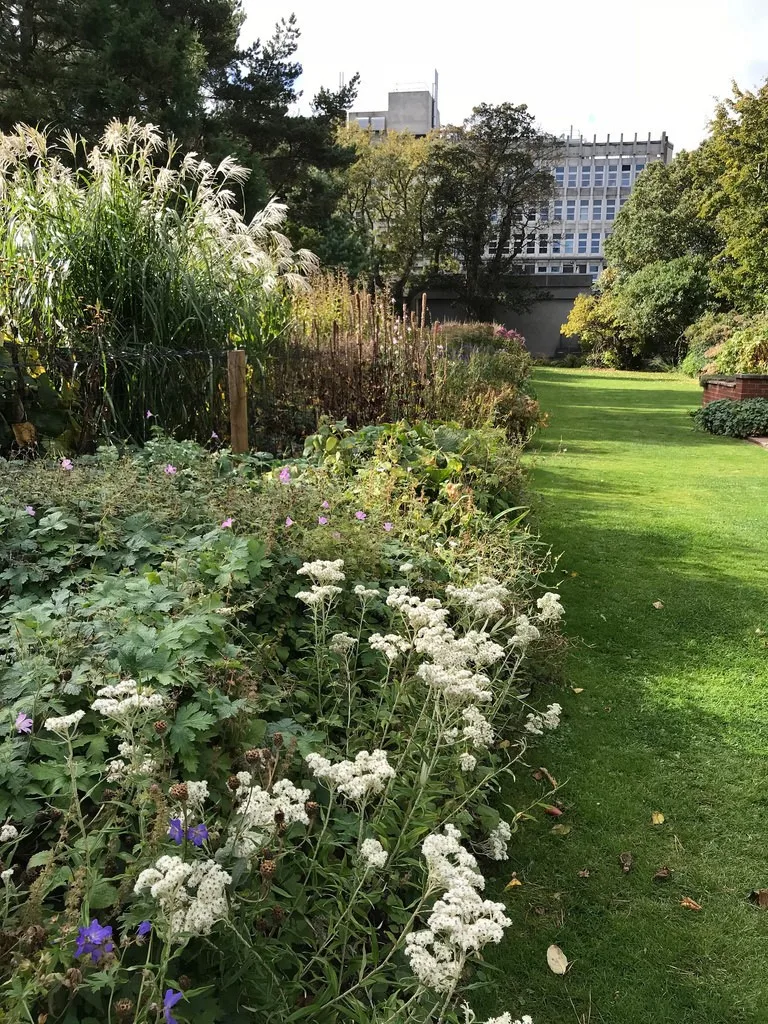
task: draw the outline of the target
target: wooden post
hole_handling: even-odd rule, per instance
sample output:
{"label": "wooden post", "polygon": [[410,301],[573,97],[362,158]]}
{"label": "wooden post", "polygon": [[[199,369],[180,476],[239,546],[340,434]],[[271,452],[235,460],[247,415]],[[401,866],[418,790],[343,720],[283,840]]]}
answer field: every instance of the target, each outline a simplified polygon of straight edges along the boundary
{"label": "wooden post", "polygon": [[228,387],[230,412],[231,446],[233,453],[239,454],[247,452],[249,448],[247,412],[246,369],[246,352],[241,349],[228,351]]}

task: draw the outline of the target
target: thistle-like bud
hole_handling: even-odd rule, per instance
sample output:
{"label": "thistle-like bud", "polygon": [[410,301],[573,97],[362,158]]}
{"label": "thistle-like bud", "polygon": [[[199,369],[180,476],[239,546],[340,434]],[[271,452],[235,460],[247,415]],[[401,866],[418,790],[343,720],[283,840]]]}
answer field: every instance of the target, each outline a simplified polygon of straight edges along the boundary
{"label": "thistle-like bud", "polygon": [[269,880],[274,876],[276,869],[276,862],[273,860],[268,860],[264,859],[261,863],[259,871],[262,877],[265,881]]}
{"label": "thistle-like bud", "polygon": [[116,1014],[120,1020],[127,1020],[133,1016],[134,1004],[130,999],[120,999],[115,1005]]}
{"label": "thistle-like bud", "polygon": [[284,739],[282,733],[276,731],[273,737],[273,744],[276,749],[278,749],[283,746]]}
{"label": "thistle-like bud", "polygon": [[235,791],[240,787],[240,781],[236,775],[231,775],[228,779],[227,783],[229,790]]}
{"label": "thistle-like bud", "polygon": [[186,783],[177,783],[170,787],[169,794],[172,799],[185,803],[188,798],[188,788]]}
{"label": "thistle-like bud", "polygon": [[154,731],[159,735],[163,735],[166,731],[168,727],[166,720],[159,720],[154,723]]}

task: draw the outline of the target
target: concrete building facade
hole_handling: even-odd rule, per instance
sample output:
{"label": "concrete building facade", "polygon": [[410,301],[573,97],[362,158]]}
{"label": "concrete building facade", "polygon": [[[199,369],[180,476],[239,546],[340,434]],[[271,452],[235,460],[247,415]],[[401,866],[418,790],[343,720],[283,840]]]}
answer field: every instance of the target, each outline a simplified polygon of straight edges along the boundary
{"label": "concrete building facade", "polygon": [[[649,163],[656,161],[671,162],[674,148],[663,131],[658,139],[619,136],[616,140],[609,136],[603,141],[569,136],[562,139],[562,153],[551,168],[556,186],[554,201],[528,213],[534,225],[520,256],[523,272],[539,275],[586,274],[594,281],[605,264],[604,247],[619,211],[629,196],[638,177]],[[492,241],[488,252],[494,252]]]}
{"label": "concrete building facade", "polygon": [[377,135],[381,135],[388,131],[402,132],[407,131],[418,137],[422,137],[434,129],[440,127],[440,119],[437,104],[437,72],[435,72],[435,82],[432,90],[425,89],[415,90],[396,90],[388,93],[388,106],[386,110],[363,111],[352,111],[348,113],[348,122],[356,123],[361,127]]}

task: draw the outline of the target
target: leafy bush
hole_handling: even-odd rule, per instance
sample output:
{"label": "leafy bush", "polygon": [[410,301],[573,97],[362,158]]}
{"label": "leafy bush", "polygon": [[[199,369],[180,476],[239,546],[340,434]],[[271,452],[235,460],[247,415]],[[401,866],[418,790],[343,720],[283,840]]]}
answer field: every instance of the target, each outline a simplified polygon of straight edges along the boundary
{"label": "leafy bush", "polygon": [[708,312],[685,330],[684,334],[688,347],[688,352],[681,365],[682,372],[691,377],[696,376],[708,371],[713,373],[716,369],[713,360],[720,348],[736,331],[747,323],[747,317],[732,311],[725,313]]}
{"label": "leafy bush", "polygon": [[725,399],[713,401],[695,411],[693,415],[697,426],[714,434],[743,438],[757,436],[768,436],[768,399],[756,398],[737,401]]}
{"label": "leafy bush", "polygon": [[466,357],[474,351],[496,351],[500,349],[515,350],[525,350],[525,339],[519,332],[496,324],[484,322],[447,322],[437,324],[440,343],[452,357]]}
{"label": "leafy bush", "polygon": [[733,332],[724,342],[717,352],[714,362],[716,372],[729,374],[740,373],[753,373],[764,374],[768,373],[768,316],[762,315],[753,318],[743,326]]}
{"label": "leafy bush", "polygon": [[[511,808],[502,819],[491,798],[534,737],[559,724],[559,704],[539,713],[526,704],[534,665],[557,651],[558,596],[535,597],[541,562],[518,521],[492,515],[473,502],[472,475],[483,461],[499,470],[505,441],[414,424],[414,436],[356,435],[348,459],[329,462],[330,441],[310,459],[279,466],[267,455],[236,458],[157,435],[139,454],[107,449],[71,463],[2,464],[0,584],[4,606],[0,684],[0,852],[5,899],[0,907],[0,975],[8,1020],[33,1018],[72,1024],[157,1020],[365,1022],[457,1021],[458,988],[486,942],[499,940],[507,922],[502,905],[482,900],[479,858],[501,859],[522,815]],[[419,449],[428,443],[434,452],[464,450],[468,475],[455,466],[456,501]],[[401,451],[418,472],[383,458],[388,446]]]}

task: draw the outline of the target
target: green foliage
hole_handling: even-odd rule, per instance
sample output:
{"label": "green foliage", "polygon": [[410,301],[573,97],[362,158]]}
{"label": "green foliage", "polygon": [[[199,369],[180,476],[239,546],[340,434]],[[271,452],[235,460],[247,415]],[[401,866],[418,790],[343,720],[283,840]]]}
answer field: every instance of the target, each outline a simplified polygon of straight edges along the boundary
{"label": "green foliage", "polygon": [[714,434],[740,438],[768,435],[768,399],[756,398],[736,401],[726,399],[713,401],[694,411],[693,417],[697,427]]}
{"label": "green foliage", "polygon": [[745,325],[747,321],[746,317],[734,311],[723,313],[716,313],[709,311],[686,329],[685,336],[688,347],[688,352],[681,365],[682,372],[689,376],[697,376],[709,368],[712,372],[716,368],[713,360],[722,345],[729,340],[733,333]]}
{"label": "green foliage", "polygon": [[768,373],[768,315],[759,315],[750,319],[742,318],[742,322],[721,344],[714,358],[714,367],[716,372],[725,373],[751,373],[764,374]]}

